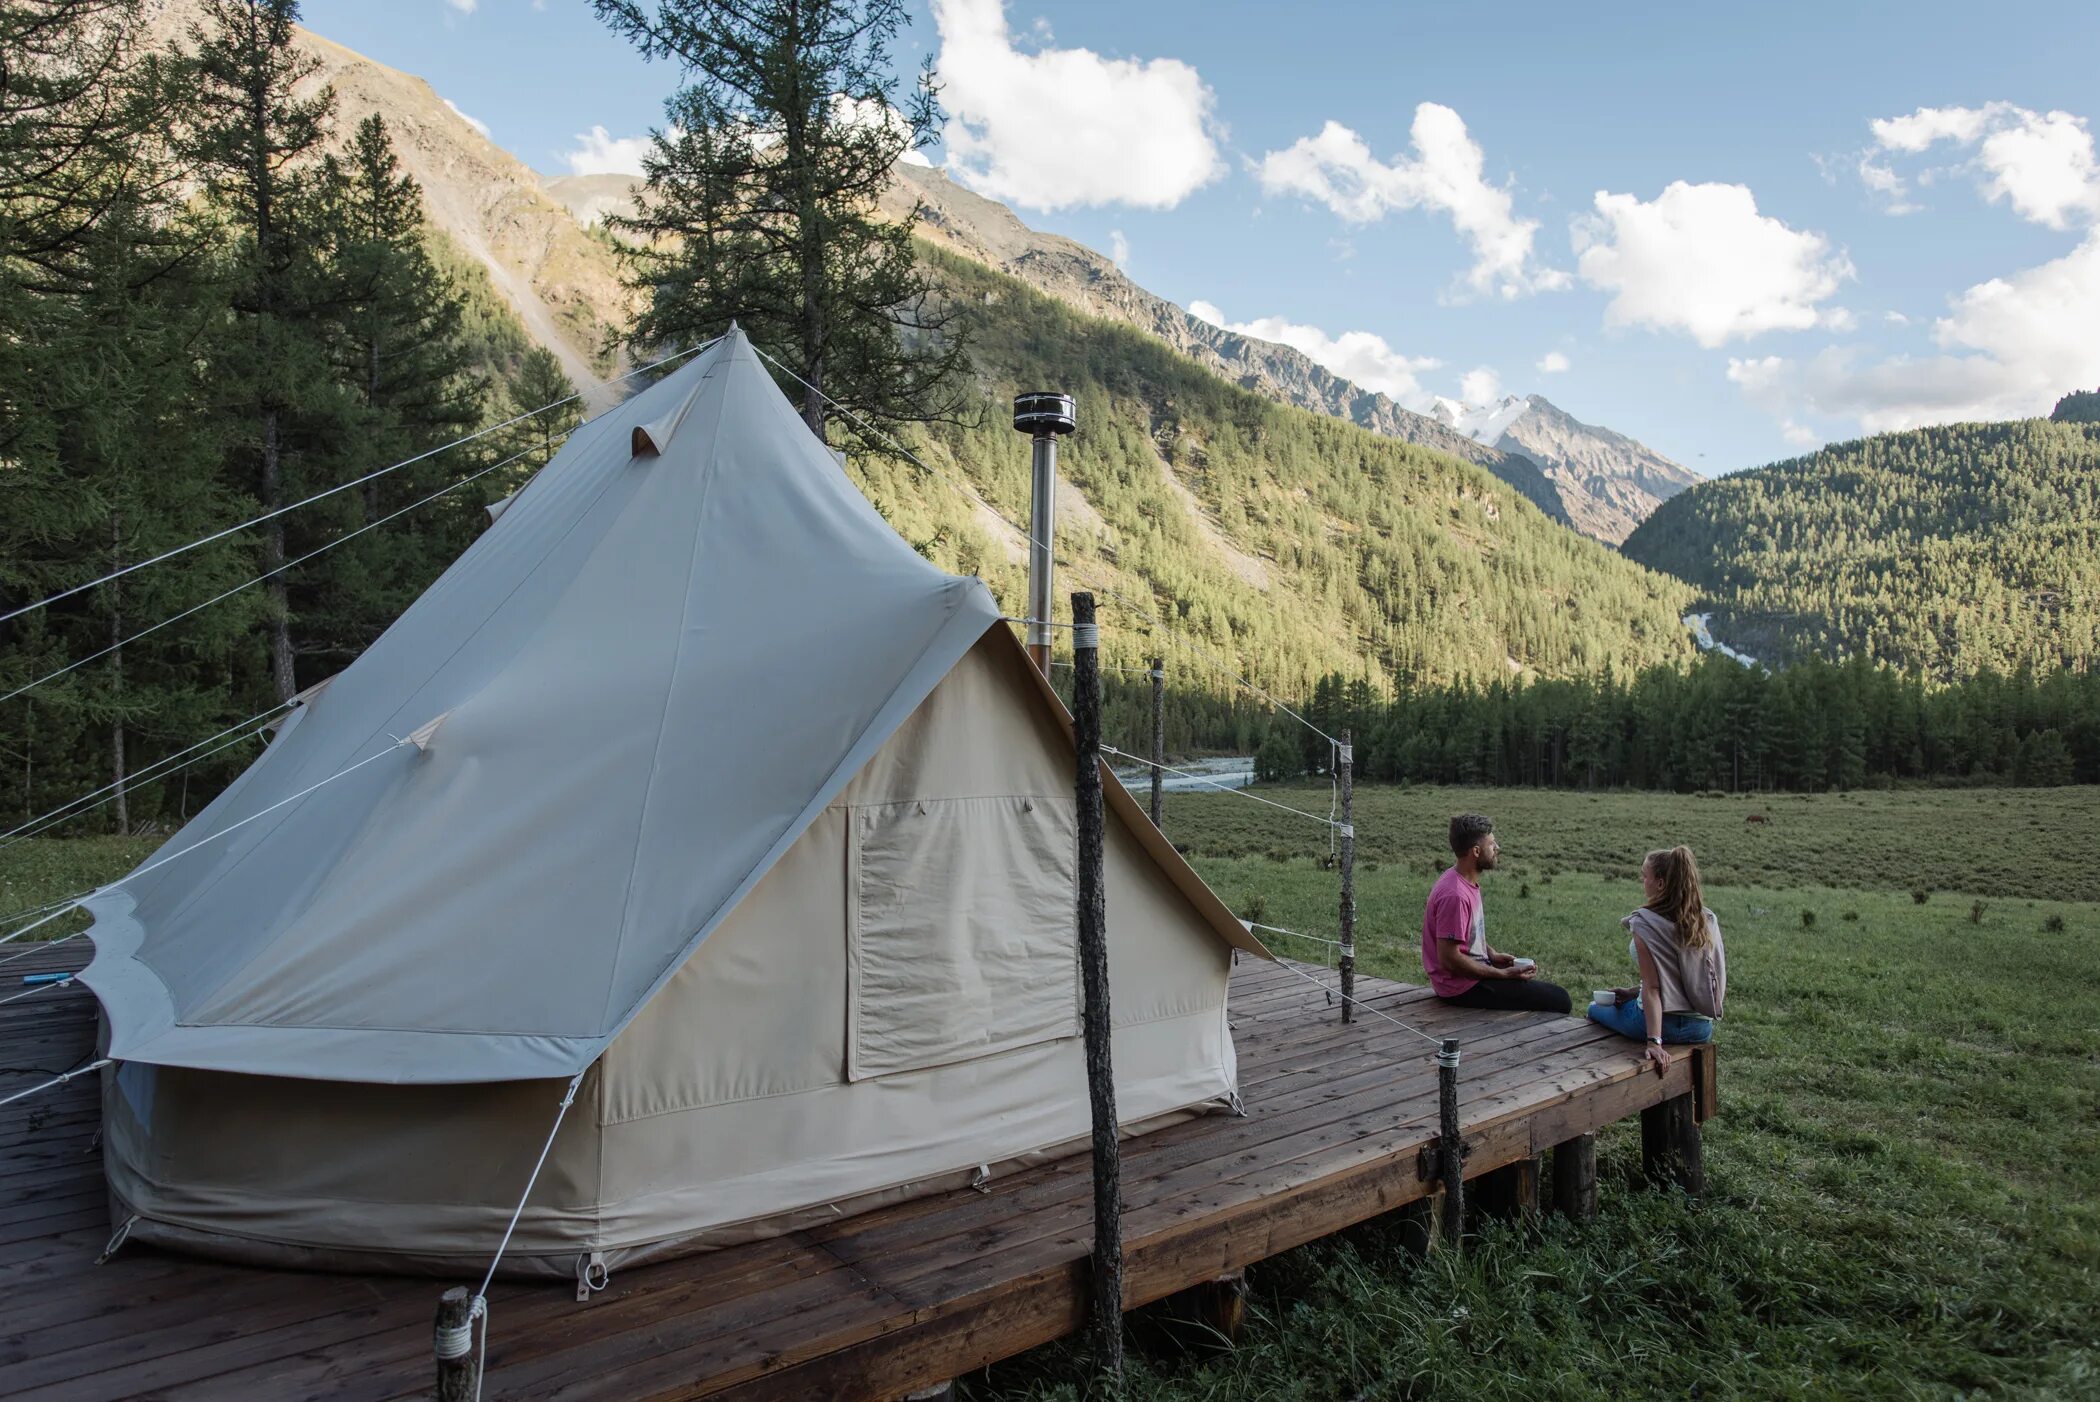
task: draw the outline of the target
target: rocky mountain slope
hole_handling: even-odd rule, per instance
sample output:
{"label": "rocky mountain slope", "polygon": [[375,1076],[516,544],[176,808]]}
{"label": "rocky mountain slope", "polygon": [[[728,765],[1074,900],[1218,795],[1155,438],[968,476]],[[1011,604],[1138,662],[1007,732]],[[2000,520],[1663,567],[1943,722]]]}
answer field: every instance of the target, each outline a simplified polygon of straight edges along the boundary
{"label": "rocky mountain slope", "polygon": [[1508,453],[1523,455],[1538,465],[1552,484],[1574,527],[1595,538],[1618,545],[1664,501],[1704,479],[1690,470],[1633,439],[1609,429],[1583,423],[1536,393],[1525,397],[1507,396],[1497,404],[1476,409],[1440,399],[1434,415],[1458,432]]}
{"label": "rocky mountain slope", "polygon": [[[420,183],[429,219],[479,262],[535,340],[556,352],[568,374],[598,409],[619,398],[619,388],[596,388],[613,366],[605,345],[608,331],[627,320],[627,296],[610,249],[543,188],[541,177],[491,141],[421,79],[407,75],[303,29],[298,44],[320,64],[315,83],[333,86],[338,100],[338,131],[346,135],[370,112],[384,116],[403,167]],[[150,41],[164,49],[185,41],[201,13],[194,0],[148,0],[145,16]]]}

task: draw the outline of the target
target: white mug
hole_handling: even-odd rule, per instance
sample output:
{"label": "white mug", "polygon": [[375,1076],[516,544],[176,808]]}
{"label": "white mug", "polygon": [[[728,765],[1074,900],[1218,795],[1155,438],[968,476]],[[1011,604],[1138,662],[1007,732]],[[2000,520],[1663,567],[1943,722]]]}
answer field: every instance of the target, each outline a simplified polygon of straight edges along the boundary
{"label": "white mug", "polygon": [[1616,1006],[1618,999],[1618,990],[1610,988],[1594,989],[1593,1002],[1608,1007]]}

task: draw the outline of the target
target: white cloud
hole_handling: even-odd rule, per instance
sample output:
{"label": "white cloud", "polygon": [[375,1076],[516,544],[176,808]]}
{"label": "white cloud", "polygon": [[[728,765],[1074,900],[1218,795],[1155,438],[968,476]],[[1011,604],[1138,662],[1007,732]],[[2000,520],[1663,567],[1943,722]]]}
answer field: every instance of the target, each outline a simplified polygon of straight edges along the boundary
{"label": "white cloud", "polygon": [[479,134],[486,139],[492,134],[489,126],[484,122],[466,113],[449,99],[444,99],[444,105]]}
{"label": "white cloud", "polygon": [[571,173],[577,175],[614,174],[640,175],[642,169],[642,157],[651,149],[652,139],[647,134],[614,139],[603,125],[596,125],[587,133],[576,133],[577,148],[563,154]]}
{"label": "white cloud", "polygon": [[1782,418],[1814,414],[1851,420],[1869,432],[1967,420],[1988,420],[2041,415],[2068,389],[2100,382],[2100,338],[2091,333],[2100,322],[2100,233],[2094,233],[2066,256],[2015,274],[1977,284],[1951,300],[1948,314],[1934,321],[1933,338],[1941,353],[1922,357],[1898,356],[1874,361],[1859,347],[1834,347],[1801,362],[1775,357],[1731,361],[1727,375],[1757,404]]}
{"label": "white cloud", "polygon": [[[2008,202],[2020,217],[2059,230],[2100,217],[2100,162],[2096,162],[2094,142],[2085,119],[2063,111],[2040,113],[2005,102],[1991,102],[1980,108],[1921,108],[1908,116],[1873,120],[1869,126],[1879,146],[1887,151],[1916,156],[1943,142],[1976,149],[1976,156],[1964,167],[1977,177],[1988,199]],[[1901,181],[1892,168],[1862,157],[1860,173],[1873,189],[1876,181],[1894,181],[1900,194]]]}
{"label": "white cloud", "polygon": [[478,0],[445,0],[450,8],[462,14],[471,14],[475,12],[478,6]]}
{"label": "white cloud", "polygon": [[1441,362],[1432,357],[1410,357],[1397,352],[1375,332],[1351,331],[1332,337],[1320,328],[1270,316],[1243,323],[1230,322],[1219,307],[1199,299],[1188,304],[1191,315],[1223,329],[1291,346],[1331,371],[1363,387],[1381,393],[1412,409],[1427,409],[1431,398],[1416,379],[1417,373],[1438,367]]}
{"label": "white cloud", "polygon": [[1902,176],[1889,165],[1876,163],[1871,156],[1861,156],[1857,165],[1859,177],[1867,189],[1885,200],[1884,212],[1896,216],[1918,212],[1923,207],[1909,200],[1907,186]]}
{"label": "white cloud", "polygon": [[1891,325],[1900,326],[1908,326],[1911,322],[1911,318],[1902,312],[1895,310],[1884,311],[1883,317],[1884,321]]}
{"label": "white cloud", "polygon": [[1474,262],[1465,279],[1472,291],[1510,297],[1569,286],[1568,274],[1533,263],[1536,221],[1516,217],[1509,189],[1489,184],[1484,177],[1484,155],[1453,108],[1426,102],[1417,106],[1411,128],[1412,151],[1389,163],[1378,160],[1358,133],[1330,119],[1318,134],[1263,156],[1255,168],[1264,190],[1271,194],[1296,194],[1327,206],[1339,217],[1358,224],[1378,220],[1391,210],[1425,208],[1446,212],[1473,249]]}
{"label": "white cloud", "polygon": [[1129,241],[1121,229],[1110,231],[1111,259],[1118,268],[1127,268],[1130,252]]}
{"label": "white cloud", "polygon": [[1193,67],[1176,59],[1111,59],[1082,48],[1049,48],[1047,26],[1038,32],[1044,46],[1030,53],[1015,48],[1002,0],[935,0],[933,8],[942,43],[937,65],[943,100],[951,115],[943,133],[950,171],[963,183],[987,195],[1037,209],[1109,204],[1169,209],[1224,172],[1215,136],[1214,94]]}
{"label": "white cloud", "polygon": [[1570,368],[1570,359],[1563,353],[1557,350],[1548,352],[1535,363],[1537,371],[1544,374],[1557,374],[1567,372]]}
{"label": "white cloud", "polygon": [[1493,369],[1483,366],[1467,372],[1461,379],[1460,397],[1467,405],[1480,406],[1493,405],[1501,399],[1502,393],[1499,377]]}
{"label": "white cloud", "polygon": [[1938,141],[1948,140],[1961,144],[1973,143],[1981,134],[1985,123],[2000,109],[2007,108],[2010,104],[1994,103],[1983,109],[1922,107],[1909,116],[1871,120],[1869,126],[1878,143],[1886,149],[1914,154],[1922,152]]}
{"label": "white cloud", "polygon": [[1587,283],[1615,294],[1605,313],[1607,323],[1685,332],[1708,348],[1768,331],[1847,326],[1851,318],[1840,309],[1819,308],[1854,271],[1848,259],[1819,234],[1791,229],[1780,220],[1758,213],[1752,192],[1742,185],[1676,182],[1649,203],[1628,194],[1596,193],[1594,215],[1577,220],[1574,229],[1580,274]]}

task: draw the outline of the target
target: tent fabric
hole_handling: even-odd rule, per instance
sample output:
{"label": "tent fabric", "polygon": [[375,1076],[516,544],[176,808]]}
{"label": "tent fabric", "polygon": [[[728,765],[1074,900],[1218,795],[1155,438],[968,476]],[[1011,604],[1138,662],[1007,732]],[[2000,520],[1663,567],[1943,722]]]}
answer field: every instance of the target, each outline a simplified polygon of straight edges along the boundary
{"label": "tent fabric", "polygon": [[[963,1182],[980,1166],[1022,1165],[1084,1145],[1090,1128],[1083,1041],[1077,1031],[1071,854],[1072,755],[1065,714],[1006,626],[992,626],[824,807],[792,846],[670,978],[586,1075],[504,1261],[509,1272],[568,1276],[589,1252],[613,1266],[764,1235]],[[386,1086],[128,1064],[110,1074],[105,1157],[119,1212],[141,1214],[134,1237],[251,1261],[458,1271],[485,1265],[551,1124],[561,1081]],[[1144,840],[1155,831],[1134,804],[1110,803],[1104,868],[1118,1111],[1131,1132],[1232,1101],[1238,1077],[1226,1006],[1235,924],[1192,901],[1178,883],[1179,856],[1162,860]],[[867,903],[925,917],[887,925],[908,952],[933,943],[942,962],[917,984],[895,977],[862,1013],[885,1017],[907,1006],[927,1027],[894,1026],[909,1048],[893,1068],[853,1074],[855,979],[848,928]],[[933,858],[1012,875],[1042,862],[1059,898],[1025,896],[1019,909],[946,879],[939,897],[917,889]],[[884,878],[850,856],[872,816],[903,861]],[[1024,981],[1007,977],[1018,938],[1064,951]],[[970,999],[968,1020],[928,1012],[921,991]],[[981,808],[1005,818],[952,831],[936,815]],[[1055,1005],[1062,1035],[1040,1025],[1044,1005]]]}
{"label": "tent fabric", "polygon": [[[896,537],[790,408],[739,331],[577,432],[469,550],[367,652],[307,703],[248,771],[168,843],[169,853],[225,832],[182,858],[88,899],[97,953],[81,977],[103,1001],[115,1060],[281,1077],[403,1084],[569,1078],[592,1063],[999,617],[982,582],[945,575]],[[233,826],[391,746],[395,752],[243,826]],[[419,746],[396,742],[443,719]],[[634,453],[639,428],[656,452]]]}

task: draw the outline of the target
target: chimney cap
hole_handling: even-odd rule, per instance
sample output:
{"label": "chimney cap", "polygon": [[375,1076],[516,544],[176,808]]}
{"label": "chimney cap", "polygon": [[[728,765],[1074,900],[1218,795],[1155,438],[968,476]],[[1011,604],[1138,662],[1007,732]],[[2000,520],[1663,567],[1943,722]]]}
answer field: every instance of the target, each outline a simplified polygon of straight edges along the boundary
{"label": "chimney cap", "polygon": [[1019,394],[1015,397],[1013,425],[1016,431],[1038,437],[1070,435],[1076,429],[1075,402],[1072,396],[1054,391],[1038,391]]}

